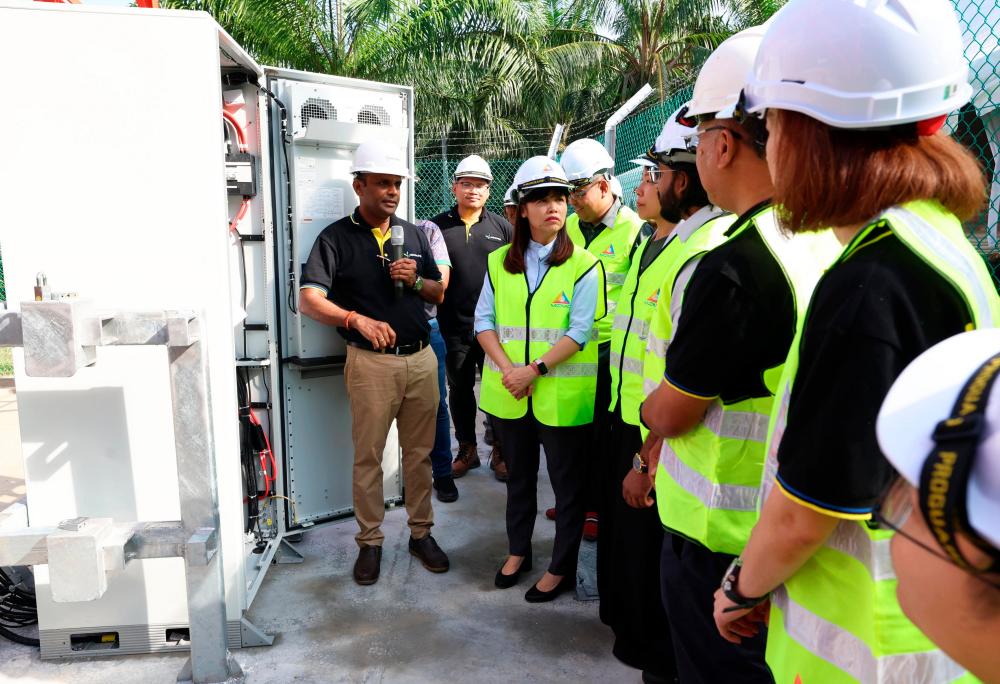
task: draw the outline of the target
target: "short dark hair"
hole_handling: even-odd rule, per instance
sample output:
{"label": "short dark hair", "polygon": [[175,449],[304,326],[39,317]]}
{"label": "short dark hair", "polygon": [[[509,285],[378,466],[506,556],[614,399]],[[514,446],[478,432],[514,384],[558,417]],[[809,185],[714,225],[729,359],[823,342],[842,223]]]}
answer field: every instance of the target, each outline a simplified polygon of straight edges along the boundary
{"label": "short dark hair", "polygon": [[918,136],[915,123],[878,130],[859,130],[835,128],[802,114],[785,110],[776,110],[780,139],[778,174],[774,179],[775,202],[781,206],[782,222],[791,232],[817,230],[832,226],[848,226],[869,222],[891,207],[915,200],[936,200],[963,221],[975,218],[986,202],[986,186],[982,168],[971,152],[943,132],[930,136]]}
{"label": "short dark hair", "polygon": [[[531,238],[530,225],[526,217],[522,216],[520,212],[520,207],[528,203],[543,200],[554,194],[567,200],[569,192],[566,188],[539,188],[528,192],[519,198],[518,213],[514,226],[514,232],[512,241],[504,260],[504,269],[510,273],[515,274],[524,273],[526,269],[525,265],[524,256]],[[557,234],[555,244],[547,260],[550,267],[558,266],[567,261],[573,254],[574,246],[567,232],[564,224]]]}

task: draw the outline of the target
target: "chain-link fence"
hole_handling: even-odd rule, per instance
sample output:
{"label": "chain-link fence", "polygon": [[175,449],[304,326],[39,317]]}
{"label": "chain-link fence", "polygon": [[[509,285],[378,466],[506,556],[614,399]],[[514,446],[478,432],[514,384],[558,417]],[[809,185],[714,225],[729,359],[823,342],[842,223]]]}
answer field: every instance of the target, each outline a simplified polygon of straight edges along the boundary
{"label": "chain-link fence", "polygon": [[973,99],[957,113],[949,118],[948,125],[954,137],[975,153],[982,163],[988,180],[989,201],[986,208],[978,218],[967,225],[970,239],[987,260],[996,283],[1000,286],[1000,251],[998,243],[998,224],[1000,220],[1000,124],[1000,5],[994,0],[952,0],[959,15],[966,47],[965,54],[970,66],[970,81],[973,87]]}

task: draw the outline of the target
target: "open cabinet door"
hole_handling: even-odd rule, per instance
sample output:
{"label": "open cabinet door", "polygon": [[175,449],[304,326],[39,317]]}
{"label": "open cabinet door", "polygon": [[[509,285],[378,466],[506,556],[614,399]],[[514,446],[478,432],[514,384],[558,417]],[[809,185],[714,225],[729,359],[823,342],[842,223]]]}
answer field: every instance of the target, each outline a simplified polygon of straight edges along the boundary
{"label": "open cabinet door", "polygon": [[[275,231],[277,299],[280,324],[280,367],[284,438],[285,494],[295,503],[287,524],[291,531],[352,515],[353,454],[350,407],[343,377],[347,346],[335,329],[315,322],[297,311],[299,274],[318,235],[325,227],[353,211],[357,204],[349,171],[354,151],[359,143],[375,137],[405,146],[412,165],[412,92],[409,88],[278,69],[268,69],[268,87],[287,108],[286,128],[282,131],[280,110],[271,109],[272,173],[275,189]],[[398,440],[394,423],[388,436],[383,460],[385,505],[401,503],[403,491]],[[413,220],[413,180],[404,182],[400,211],[402,218]]]}

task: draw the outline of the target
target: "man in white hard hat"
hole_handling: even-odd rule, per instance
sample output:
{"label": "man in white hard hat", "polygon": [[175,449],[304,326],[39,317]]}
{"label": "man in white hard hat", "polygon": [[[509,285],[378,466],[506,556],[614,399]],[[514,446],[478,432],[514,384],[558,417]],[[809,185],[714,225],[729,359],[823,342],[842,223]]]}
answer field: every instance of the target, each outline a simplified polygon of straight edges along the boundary
{"label": "man in white hard hat", "polygon": [[[511,241],[513,229],[508,221],[486,209],[493,177],[489,164],[479,155],[470,155],[457,165],[452,188],[457,203],[452,208],[430,219],[442,232],[452,263],[452,271],[446,296],[438,311],[438,320],[447,348],[447,373],[450,409],[456,437],[460,444],[452,466],[452,476],[457,479],[481,465],[476,436],[477,405],[474,390],[477,370],[482,375],[484,355],[474,335],[474,312],[486,271],[488,255]],[[494,444],[490,459],[490,466],[498,480],[506,480],[506,469],[498,445]]]}
{"label": "man in white hard hat", "polygon": [[512,226],[516,220],[518,204],[514,198],[514,194],[516,190],[515,186],[511,185],[506,192],[504,196],[503,208],[504,212],[504,216]]}
{"label": "man in white hard hat", "polygon": [[772,682],[764,657],[765,637],[763,630],[737,644],[721,638],[711,615],[718,581],[745,545],[756,520],[756,494],[763,474],[764,444],[776,385],[796,331],[797,307],[807,302],[817,279],[841,250],[833,235],[801,235],[790,239],[780,230],[771,198],[773,190],[764,153],[766,130],[761,120],[739,123],[731,117],[762,39],[764,30],[754,27],[725,40],[708,59],[699,74],[686,116],[698,118],[696,166],[710,202],[739,216],[726,233],[726,241],[700,257],[684,291],[683,307],[665,355],[665,370],[658,388],[646,399],[641,410],[642,422],[663,441],[657,457],[652,453],[649,468],[655,475],[656,503],[666,535],[661,556],[661,587],[670,622],[681,682]]}
{"label": "man in white hard hat", "polygon": [[[580,139],[568,145],[561,156],[560,162],[573,186],[569,200],[575,212],[567,218],[567,230],[575,245],[582,247],[598,258],[605,272],[608,315],[597,324],[599,350],[598,382],[596,399],[598,407],[606,407],[610,401],[610,347],[612,324],[620,290],[630,266],[632,256],[641,240],[648,234],[643,232],[644,222],[634,211],[622,203],[620,182],[613,175],[614,161],[601,143],[592,139]],[[595,540],[598,532],[598,510],[600,506],[600,445],[606,433],[606,411],[601,410],[595,417],[593,451],[585,457],[589,460],[588,486],[586,491],[587,519],[584,530],[584,538]]]}
{"label": "man in white hard hat", "polygon": [[891,542],[892,563],[898,583],[895,590],[904,613],[942,650],[981,681],[1000,681],[1000,660],[996,648],[1000,625],[1000,382],[1000,329],[983,329],[955,335],[929,349],[911,363],[897,379],[882,405],[876,426],[880,448],[901,477],[888,491],[873,516],[880,526],[897,531]]}
{"label": "man in white hard hat", "polygon": [[663,352],[684,293],[681,274],[686,264],[724,240],[724,234],[736,217],[710,205],[699,177],[687,136],[692,132],[695,122],[682,118],[687,104],[671,115],[646,155],[631,162],[640,166],[644,175],[636,189],[638,214],[656,225],[656,232],[642,243],[634,256],[616,307],[611,347],[611,399],[602,491],[604,497],[597,561],[601,619],[615,631],[614,655],[622,662],[641,670],[644,683],[675,682],[677,671],[668,618],[663,607],[659,569],[664,533],[651,492],[653,474],[648,470],[649,450],[659,443],[647,437],[640,423],[639,408],[648,391],[658,386],[664,370]]}
{"label": "man in white hard hat", "polygon": [[[395,216],[403,180],[411,176],[402,150],[381,141],[367,141],[358,146],[351,169],[359,205],[355,211],[324,229],[316,240],[302,274],[299,302],[301,312],[321,323],[335,327],[348,344],[344,377],[351,407],[354,449],[353,502],[359,529],[356,540],[360,548],[354,571],[355,581],[364,586],[378,581],[384,535],[380,529],[384,516],[382,457],[392,420],[397,421],[410,531],[409,550],[430,572],[447,572],[450,563],[429,532],[433,524],[430,452],[435,438],[435,418],[438,406],[437,362],[430,345],[425,303],[440,304],[443,293],[441,275],[423,230]],[[402,230],[404,258],[391,260],[390,239]]]}

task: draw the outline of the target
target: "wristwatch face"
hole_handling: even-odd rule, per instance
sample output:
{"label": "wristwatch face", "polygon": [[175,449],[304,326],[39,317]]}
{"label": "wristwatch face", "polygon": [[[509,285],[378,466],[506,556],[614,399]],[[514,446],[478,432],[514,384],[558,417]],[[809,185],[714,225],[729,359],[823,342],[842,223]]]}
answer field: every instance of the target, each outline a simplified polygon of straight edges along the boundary
{"label": "wristwatch face", "polygon": [[640,473],[644,473],[648,472],[648,467],[642,460],[638,454],[633,456],[633,468],[636,472]]}
{"label": "wristwatch face", "polygon": [[414,290],[419,292],[422,288],[424,284],[424,280],[422,276],[418,276],[414,282],[412,287]]}

